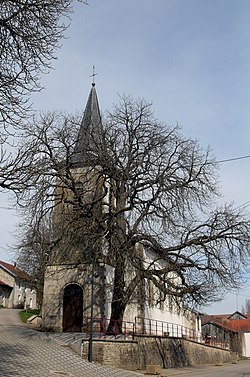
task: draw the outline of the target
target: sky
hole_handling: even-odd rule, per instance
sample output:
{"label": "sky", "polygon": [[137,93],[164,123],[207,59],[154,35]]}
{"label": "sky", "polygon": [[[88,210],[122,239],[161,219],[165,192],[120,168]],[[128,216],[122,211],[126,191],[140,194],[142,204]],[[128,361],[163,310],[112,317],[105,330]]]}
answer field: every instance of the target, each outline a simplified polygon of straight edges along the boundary
{"label": "sky", "polygon": [[[83,110],[91,87],[93,64],[97,73],[95,80],[101,111],[111,110],[114,103],[118,103],[118,95],[126,94],[152,102],[156,117],[169,125],[181,124],[184,136],[195,138],[205,150],[209,145],[218,161],[250,156],[250,108],[249,104],[250,72],[250,0],[89,0],[88,6],[75,2],[71,24],[66,33],[67,39],[63,40],[61,48],[57,52],[58,58],[49,74],[43,76],[41,82],[44,87],[43,92],[32,95],[33,107],[38,110],[63,110],[69,112]],[[236,207],[250,204],[249,188],[250,178],[249,172],[250,158],[245,158],[220,163],[220,178],[221,202],[234,202]],[[9,207],[6,196],[1,193],[0,200],[1,225],[0,234],[0,259],[11,262],[14,257],[12,250],[15,243],[15,224],[22,222]],[[250,298],[250,286],[246,285],[238,292],[230,292],[224,300],[204,309],[208,313],[230,313],[241,308],[247,298]]]}

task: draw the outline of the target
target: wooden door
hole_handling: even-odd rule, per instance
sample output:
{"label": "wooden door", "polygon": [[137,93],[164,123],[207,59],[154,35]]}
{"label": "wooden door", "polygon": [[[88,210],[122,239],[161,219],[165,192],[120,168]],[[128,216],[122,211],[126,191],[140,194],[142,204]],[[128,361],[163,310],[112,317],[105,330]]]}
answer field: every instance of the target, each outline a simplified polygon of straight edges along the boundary
{"label": "wooden door", "polygon": [[63,332],[82,332],[83,314],[83,290],[79,285],[75,284],[71,284],[66,286],[64,290],[63,301]]}

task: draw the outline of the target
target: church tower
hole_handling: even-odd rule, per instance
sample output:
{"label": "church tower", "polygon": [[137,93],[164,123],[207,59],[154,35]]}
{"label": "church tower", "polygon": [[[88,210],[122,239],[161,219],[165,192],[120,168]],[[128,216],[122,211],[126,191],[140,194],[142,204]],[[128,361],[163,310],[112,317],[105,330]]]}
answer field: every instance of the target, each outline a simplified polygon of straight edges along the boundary
{"label": "church tower", "polygon": [[101,250],[96,250],[102,248],[103,238],[102,233],[104,226],[103,214],[109,207],[109,186],[103,172],[103,164],[105,164],[105,154],[103,150],[103,130],[98,100],[94,82],[88,98],[83,117],[73,151],[67,158],[66,165],[62,164],[62,169],[57,180],[55,192],[54,225],[54,238],[60,240],[52,258],[56,262],[64,262],[81,263],[87,261],[91,262],[93,258],[93,253],[97,253],[101,254]]}
{"label": "church tower", "polygon": [[68,157],[66,163],[62,163],[62,168],[57,181],[55,192],[55,205],[53,217],[54,238],[58,241],[51,259],[46,268],[44,280],[44,290],[42,314],[44,328],[56,331],[82,331],[83,319],[90,316],[90,286],[88,282],[94,262],[98,271],[98,278],[95,283],[95,312],[100,317],[104,316],[105,289],[104,272],[97,262],[102,259],[104,244],[102,220],[105,209],[109,207],[108,202],[109,191],[103,173],[102,137],[103,133],[98,99],[94,82],[93,82],[87,102],[75,145],[73,151]]}

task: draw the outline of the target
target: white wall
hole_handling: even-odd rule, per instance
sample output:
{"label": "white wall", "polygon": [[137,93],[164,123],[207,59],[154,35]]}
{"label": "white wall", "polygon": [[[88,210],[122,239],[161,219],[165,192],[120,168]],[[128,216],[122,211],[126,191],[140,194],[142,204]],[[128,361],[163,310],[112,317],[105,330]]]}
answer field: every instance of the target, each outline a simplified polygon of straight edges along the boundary
{"label": "white wall", "polygon": [[[143,315],[140,314],[141,308],[138,302],[134,301],[127,306],[124,317],[124,321],[134,321],[135,317],[143,317],[147,319],[143,321],[139,319],[138,323],[143,322],[141,325],[145,331],[153,333],[156,327],[158,332],[169,332],[171,336],[191,335],[195,337],[196,340],[201,339],[201,327],[200,320],[196,313],[189,310],[184,311],[179,309],[176,304],[171,303],[171,299],[167,297],[164,303],[159,304],[159,293],[156,287],[151,287],[151,299],[148,291],[149,286],[146,282],[145,287],[145,294],[146,300],[144,303]],[[155,269],[164,267],[165,262],[158,259],[154,262],[156,256],[149,250],[144,250],[141,250],[144,261],[144,267],[151,266]],[[173,273],[169,276],[178,284],[179,276]],[[130,273],[130,277],[133,277],[133,272],[131,269]],[[165,323],[174,324],[169,326]],[[155,321],[159,321],[157,325]],[[155,264],[152,266],[152,261]]]}
{"label": "white wall", "polygon": [[[13,307],[18,306],[18,304],[24,304],[24,308],[29,307],[30,309],[34,309],[37,307],[36,300],[36,291],[33,286],[26,282],[16,280],[14,284],[13,295]],[[31,308],[30,304],[32,304]]]}
{"label": "white wall", "polygon": [[248,357],[250,357],[250,332],[246,332],[244,333],[245,339],[245,343],[243,347],[243,356]]}

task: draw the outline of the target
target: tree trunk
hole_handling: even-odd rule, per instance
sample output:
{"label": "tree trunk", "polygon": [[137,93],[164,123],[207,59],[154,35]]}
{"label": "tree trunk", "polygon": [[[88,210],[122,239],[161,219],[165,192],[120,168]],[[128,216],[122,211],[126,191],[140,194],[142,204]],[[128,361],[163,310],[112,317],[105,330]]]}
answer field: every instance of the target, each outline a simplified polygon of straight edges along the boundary
{"label": "tree trunk", "polygon": [[116,184],[116,209],[117,213],[115,230],[111,238],[111,248],[113,252],[114,260],[115,264],[113,294],[111,306],[111,313],[110,322],[108,328],[108,332],[113,334],[122,333],[122,326],[123,318],[126,306],[125,293],[125,278],[126,252],[124,249],[124,245],[126,245],[126,224],[123,209],[125,208],[126,200],[124,180],[120,180],[122,181]]}
{"label": "tree trunk", "polygon": [[111,306],[111,313],[110,322],[108,328],[108,332],[113,334],[122,333],[122,326],[123,316],[125,311],[126,305],[124,300],[125,292],[125,276],[124,272],[125,268],[124,259],[120,252],[116,259],[116,265],[114,275],[114,281],[113,294]]}
{"label": "tree trunk", "polygon": [[122,326],[124,313],[125,309],[125,305],[120,301],[112,301],[111,308],[111,318],[108,326],[107,333],[110,334],[116,335],[117,334],[122,334]]}

